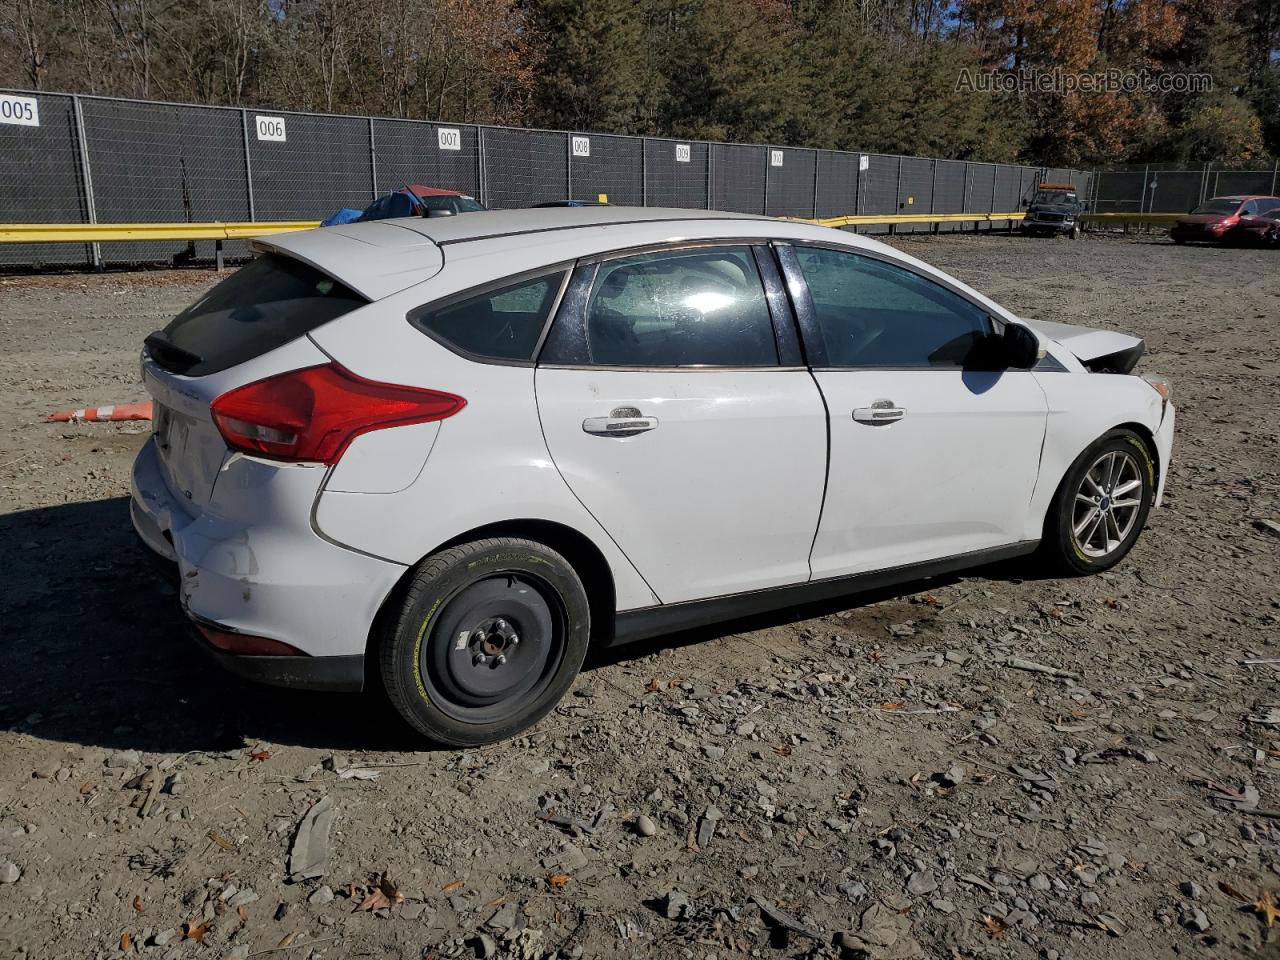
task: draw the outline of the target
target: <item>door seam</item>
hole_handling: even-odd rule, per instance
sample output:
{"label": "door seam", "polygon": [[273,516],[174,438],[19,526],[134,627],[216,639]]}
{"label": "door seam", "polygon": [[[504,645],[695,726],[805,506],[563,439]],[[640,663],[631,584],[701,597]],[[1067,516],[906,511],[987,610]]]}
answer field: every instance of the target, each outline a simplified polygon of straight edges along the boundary
{"label": "door seam", "polygon": [[[534,367],[534,393],[535,409],[544,446],[550,461],[571,495],[581,506],[630,565],[661,606],[664,602],[636,564],[621,546],[613,535],[579,496],[564,476],[550,448],[549,442],[545,435],[545,426],[542,418],[537,384],[540,371],[538,367]],[[621,612],[617,608],[615,595],[615,614]]]}

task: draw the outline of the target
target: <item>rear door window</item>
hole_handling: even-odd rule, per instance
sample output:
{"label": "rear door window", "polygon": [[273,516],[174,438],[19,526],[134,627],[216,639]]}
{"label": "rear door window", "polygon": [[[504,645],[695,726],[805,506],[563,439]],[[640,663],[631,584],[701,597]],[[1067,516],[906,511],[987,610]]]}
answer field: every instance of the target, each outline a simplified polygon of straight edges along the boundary
{"label": "rear door window", "polygon": [[430,305],[412,311],[408,318],[416,327],[454,351],[480,359],[502,361],[530,361],[565,277],[564,270],[530,279],[521,280],[440,306]]}
{"label": "rear door window", "polygon": [[250,262],[207,292],[160,331],[148,337],[147,344],[153,359],[165,368],[184,375],[199,376],[215,373],[260,356],[370,302],[319,269],[278,253],[267,253]]}
{"label": "rear door window", "polygon": [[650,367],[706,366],[776,366],[779,361],[770,312],[750,247],[695,248],[635,256],[603,263],[599,268],[587,307],[586,330],[590,359],[593,364]]}

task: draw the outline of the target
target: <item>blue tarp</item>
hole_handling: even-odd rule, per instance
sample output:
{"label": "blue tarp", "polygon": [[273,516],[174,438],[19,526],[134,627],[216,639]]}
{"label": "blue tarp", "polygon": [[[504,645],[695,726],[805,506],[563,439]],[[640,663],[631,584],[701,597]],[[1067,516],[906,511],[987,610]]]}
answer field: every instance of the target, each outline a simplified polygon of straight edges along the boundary
{"label": "blue tarp", "polygon": [[379,198],[362,211],[351,208],[343,208],[322,222],[322,226],[328,226],[367,221],[379,220],[412,216],[417,213],[418,201],[405,189]]}
{"label": "blue tarp", "polygon": [[328,218],[322,221],[322,226],[329,226],[340,225],[359,221],[363,215],[363,211],[353,208],[342,208]]}

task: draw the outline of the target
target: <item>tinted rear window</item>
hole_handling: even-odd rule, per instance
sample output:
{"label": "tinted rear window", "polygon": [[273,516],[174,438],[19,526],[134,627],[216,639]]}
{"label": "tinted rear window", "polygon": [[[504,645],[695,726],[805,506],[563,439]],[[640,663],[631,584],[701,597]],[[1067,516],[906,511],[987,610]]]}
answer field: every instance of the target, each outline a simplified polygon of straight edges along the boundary
{"label": "tinted rear window", "polygon": [[214,287],[146,342],[155,360],[167,368],[186,375],[197,376],[219,372],[273,350],[332,320],[367,304],[368,300],[318,269],[279,254],[267,253],[252,261]]}
{"label": "tinted rear window", "polygon": [[530,361],[564,279],[564,272],[560,271],[530,279],[519,281],[441,306],[429,306],[413,310],[408,317],[414,325],[451,349],[478,358],[505,361]]}

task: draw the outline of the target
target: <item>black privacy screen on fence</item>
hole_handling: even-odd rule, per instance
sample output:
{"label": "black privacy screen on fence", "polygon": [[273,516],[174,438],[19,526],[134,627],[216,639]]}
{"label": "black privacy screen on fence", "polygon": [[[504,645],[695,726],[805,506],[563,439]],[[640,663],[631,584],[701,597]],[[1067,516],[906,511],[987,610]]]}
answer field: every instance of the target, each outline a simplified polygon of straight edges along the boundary
{"label": "black privacy screen on fence", "polygon": [[[373,198],[412,183],[463,191],[496,210],[570,199],[614,204],[714,209],[805,219],[868,215],[1016,212],[1041,180],[1070,178],[1086,194],[1089,176],[1075,171],[762,145],[731,144],[225,107],[211,107],[72,95],[0,90],[0,164],[0,223],[194,223],[323,219],[342,207],[364,208]],[[129,241],[98,244],[0,244],[0,266],[157,262],[185,256],[212,257],[213,241]],[[896,224],[894,231],[962,229],[966,224]],[[227,242],[227,255],[240,256],[248,249],[243,242]],[[859,228],[884,233],[887,225]]]}

